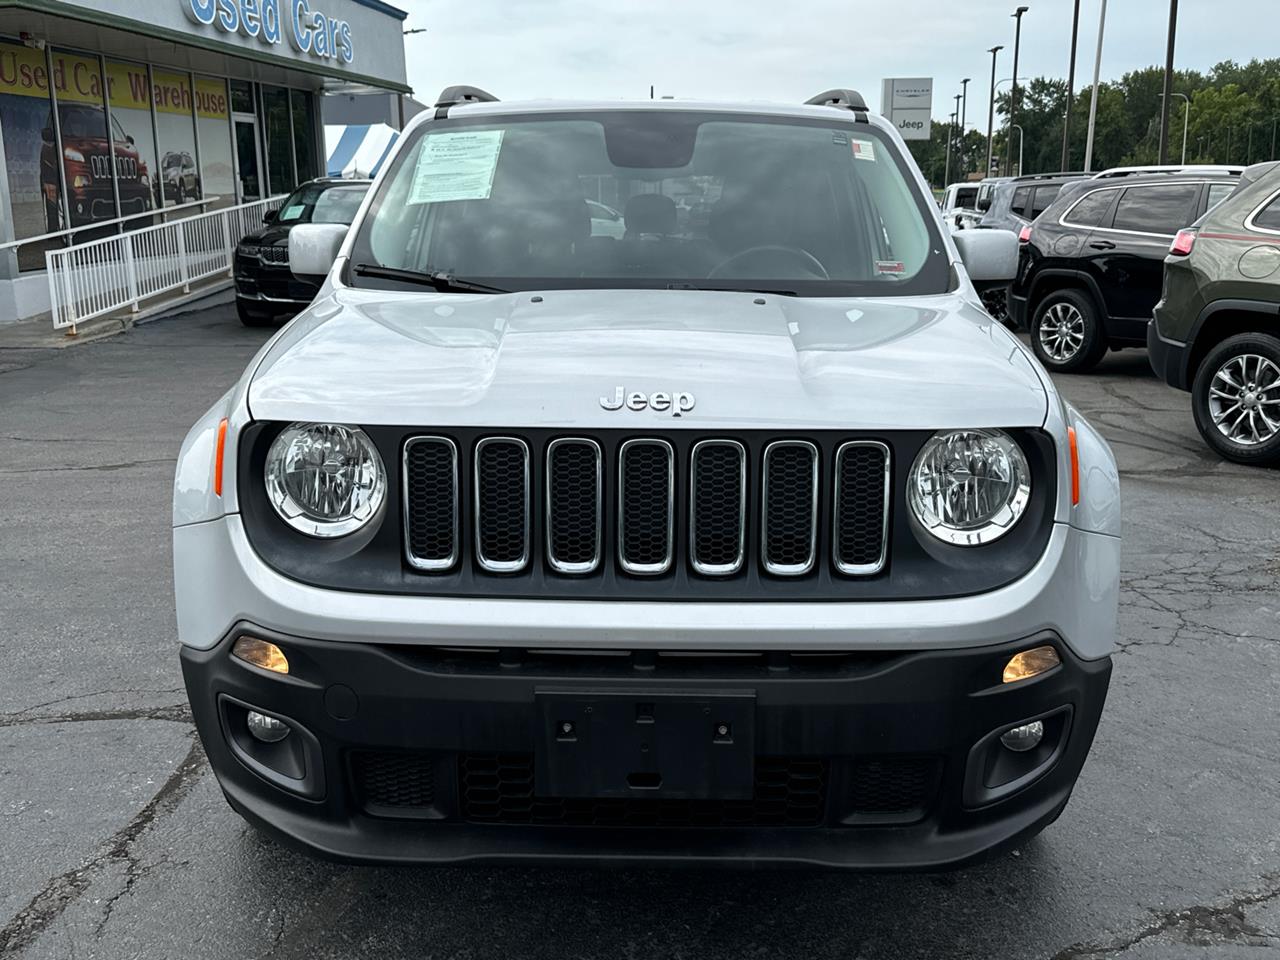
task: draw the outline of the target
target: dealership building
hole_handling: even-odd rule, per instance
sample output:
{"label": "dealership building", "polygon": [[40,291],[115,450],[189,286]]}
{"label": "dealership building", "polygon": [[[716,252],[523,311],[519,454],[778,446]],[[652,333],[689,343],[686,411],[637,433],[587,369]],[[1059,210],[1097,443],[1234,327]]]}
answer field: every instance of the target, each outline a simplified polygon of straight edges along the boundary
{"label": "dealership building", "polygon": [[51,284],[44,278],[45,253],[277,196],[324,172],[324,98],[340,108],[345,123],[402,125],[401,94],[407,93],[403,36],[404,12],[379,0],[0,0],[0,324],[49,311]]}

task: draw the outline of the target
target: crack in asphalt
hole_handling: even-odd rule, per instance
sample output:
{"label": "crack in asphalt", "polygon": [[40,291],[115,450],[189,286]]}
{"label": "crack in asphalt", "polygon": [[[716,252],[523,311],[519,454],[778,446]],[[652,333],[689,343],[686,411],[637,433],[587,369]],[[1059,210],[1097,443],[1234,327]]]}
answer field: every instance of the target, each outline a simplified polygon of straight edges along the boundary
{"label": "crack in asphalt", "polygon": [[0,721],[9,718],[16,718],[33,713],[42,709],[101,696],[124,695],[142,696],[147,695],[170,694],[182,692],[184,687],[176,687],[153,690],[146,690],[130,688],[126,689],[110,689],[71,695],[37,703],[14,712],[7,714],[0,714]]}
{"label": "crack in asphalt", "polygon": [[142,459],[117,463],[78,466],[68,465],[0,470],[0,475],[16,475],[55,472],[109,472],[156,464],[171,464],[176,463],[176,458],[168,458]]}
{"label": "crack in asphalt", "polygon": [[1082,958],[1119,955],[1140,943],[1172,931],[1178,940],[1192,946],[1211,946],[1225,941],[1251,946],[1267,946],[1280,935],[1261,929],[1249,921],[1245,913],[1245,908],[1280,899],[1280,874],[1266,874],[1259,879],[1269,886],[1262,890],[1234,897],[1223,905],[1201,905],[1155,914],[1155,920],[1130,936],[1103,943],[1078,943],[1065,948],[1053,955],[1052,960],[1078,960]]}
{"label": "crack in asphalt", "polygon": [[182,723],[190,725],[194,723],[189,704],[182,703],[150,707],[80,712],[64,714],[27,715],[25,711],[17,714],[0,715],[0,728],[90,722],[118,720],[159,720]]}
{"label": "crack in asphalt", "polygon": [[18,953],[30,945],[76,901],[93,882],[93,874],[110,864],[124,864],[126,872],[125,890],[110,899],[111,905],[130,889],[140,876],[141,865],[133,851],[133,845],[162,817],[172,812],[191,790],[208,765],[199,739],[191,732],[192,741],[188,753],[150,801],[123,827],[108,839],[95,855],[79,866],[50,879],[44,888],[0,930],[0,957]]}

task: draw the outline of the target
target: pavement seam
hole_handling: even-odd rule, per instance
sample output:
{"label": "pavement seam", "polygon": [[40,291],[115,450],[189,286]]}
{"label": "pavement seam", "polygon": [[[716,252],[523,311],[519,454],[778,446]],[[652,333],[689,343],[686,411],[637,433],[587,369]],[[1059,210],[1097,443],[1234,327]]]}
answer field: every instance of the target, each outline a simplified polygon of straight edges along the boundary
{"label": "pavement seam", "polygon": [[1239,941],[1248,938],[1271,938],[1275,936],[1250,924],[1244,914],[1244,908],[1269,902],[1280,898],[1280,874],[1266,874],[1259,879],[1269,886],[1261,890],[1236,896],[1222,906],[1200,905],[1156,914],[1153,922],[1130,936],[1099,944],[1076,943],[1053,955],[1052,960],[1082,960],[1082,958],[1118,955],[1147,940],[1178,928],[1185,928],[1184,941],[1194,944],[1193,936],[1200,930],[1226,939]]}
{"label": "pavement seam", "polygon": [[128,891],[140,875],[138,862],[131,847],[161,816],[172,812],[198,781],[207,763],[200,741],[192,732],[192,742],[187,755],[148,803],[122,828],[109,838],[96,855],[79,866],[52,878],[41,891],[0,930],[0,956],[15,955],[29,946],[73,903],[91,886],[93,873],[107,864],[124,862],[127,873],[125,890],[111,898],[110,905]]}
{"label": "pavement seam", "polygon": [[189,725],[194,723],[189,704],[183,702],[176,704],[128,709],[92,711],[64,714],[43,714],[31,715],[25,712],[0,716],[0,728],[120,720],[161,720],[182,723]]}

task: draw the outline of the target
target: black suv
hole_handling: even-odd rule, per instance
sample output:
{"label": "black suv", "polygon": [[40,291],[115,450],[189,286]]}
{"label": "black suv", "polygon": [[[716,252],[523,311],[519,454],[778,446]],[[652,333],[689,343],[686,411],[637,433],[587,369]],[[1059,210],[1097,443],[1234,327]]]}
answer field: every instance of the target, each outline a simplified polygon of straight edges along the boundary
{"label": "black suv", "polygon": [[1175,234],[1230,194],[1239,177],[1215,171],[1211,174],[1167,173],[1088,180],[1066,189],[1031,225],[1022,227],[1019,269],[1010,291],[1010,315],[1018,328],[1029,328],[1033,350],[1046,368],[1061,372],[1083,372],[1097,364],[1109,347],[1145,346],[1148,320],[1160,295],[1164,260]]}

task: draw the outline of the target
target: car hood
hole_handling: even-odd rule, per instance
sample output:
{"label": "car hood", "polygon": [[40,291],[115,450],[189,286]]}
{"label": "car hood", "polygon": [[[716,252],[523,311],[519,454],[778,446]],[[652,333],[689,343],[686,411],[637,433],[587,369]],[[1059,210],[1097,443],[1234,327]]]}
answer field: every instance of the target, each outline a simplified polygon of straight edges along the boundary
{"label": "car hood", "polygon": [[[323,297],[282,331],[258,364],[248,391],[250,414],[261,420],[332,420],[368,424],[652,429],[660,426],[691,429],[759,427],[893,429],[1043,425],[1047,407],[1045,386],[1021,344],[975,304],[959,295],[882,299],[807,299],[714,291],[588,290],[492,295],[409,293],[340,289]],[[606,409],[601,400],[613,401],[617,391],[693,395],[694,408],[677,417],[674,410]]]}
{"label": "car hood", "polygon": [[241,241],[259,244],[273,244],[286,242],[293,225],[282,225],[275,224],[265,226],[244,236]]}

